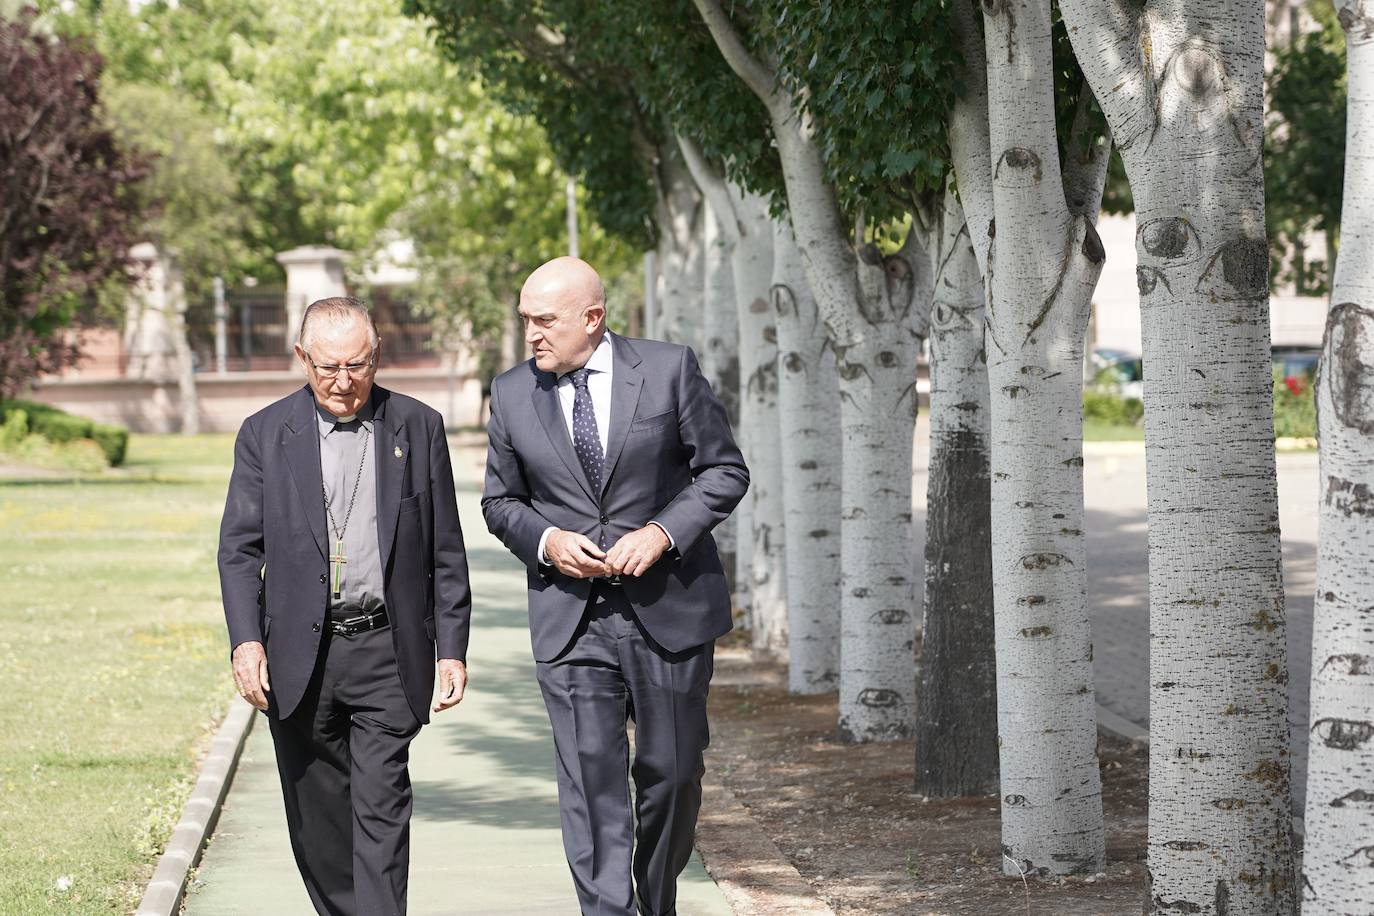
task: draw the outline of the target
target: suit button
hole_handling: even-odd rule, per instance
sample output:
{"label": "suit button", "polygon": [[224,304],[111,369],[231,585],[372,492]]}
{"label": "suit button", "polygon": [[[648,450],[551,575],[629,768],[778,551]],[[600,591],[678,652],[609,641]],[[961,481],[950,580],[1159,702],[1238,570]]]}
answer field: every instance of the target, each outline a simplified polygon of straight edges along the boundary
{"label": "suit button", "polygon": [[312,624],[312,632],[321,632],[321,624],[318,622]]}
{"label": "suit button", "polygon": [[600,524],[604,525],[608,524],[610,520],[607,516],[603,515],[600,518]]}
{"label": "suit button", "polygon": [[319,577],[319,581],[321,584],[325,584],[327,580],[326,574],[321,574]]}

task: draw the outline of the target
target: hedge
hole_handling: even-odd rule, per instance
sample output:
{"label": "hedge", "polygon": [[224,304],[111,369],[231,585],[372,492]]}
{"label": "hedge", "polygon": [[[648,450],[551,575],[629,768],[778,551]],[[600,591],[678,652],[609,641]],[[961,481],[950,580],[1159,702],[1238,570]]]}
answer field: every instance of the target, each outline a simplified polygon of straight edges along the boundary
{"label": "hedge", "polygon": [[111,466],[119,466],[124,460],[126,454],[129,434],[127,428],[99,423],[84,418],[72,415],[50,405],[22,400],[0,401],[0,424],[5,423],[13,413],[20,412],[27,417],[27,433],[42,436],[51,443],[60,444],[86,439],[94,441],[100,448]]}

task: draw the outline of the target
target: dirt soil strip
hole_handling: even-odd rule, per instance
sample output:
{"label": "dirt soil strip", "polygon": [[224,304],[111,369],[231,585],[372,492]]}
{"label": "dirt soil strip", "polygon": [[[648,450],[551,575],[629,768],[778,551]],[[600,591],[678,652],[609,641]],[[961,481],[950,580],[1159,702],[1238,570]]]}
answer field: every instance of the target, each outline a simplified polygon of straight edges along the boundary
{"label": "dirt soil strip", "polygon": [[199,859],[206,840],[212,831],[229,788],[245,741],[256,717],[255,708],[237,696],[232,703],[203,763],[200,775],[134,916],[171,916],[179,911],[189,871]]}
{"label": "dirt soil strip", "polygon": [[[1008,878],[1001,873],[999,805],[995,796],[940,800],[924,798],[913,791],[914,749],[911,741],[849,746],[835,739],[836,695],[794,696],[787,694],[781,664],[751,660],[746,650],[718,648],[710,701],[712,743],[707,755],[707,789],[697,843],[709,870],[742,915],[826,912],[806,908],[819,896],[835,913],[919,916],[1109,916],[1141,913],[1145,898],[1145,834],[1148,762],[1144,745],[1104,735],[1099,748],[1107,829],[1107,866],[1102,873],[1062,878]],[[786,869],[775,858],[774,851],[791,865]]]}

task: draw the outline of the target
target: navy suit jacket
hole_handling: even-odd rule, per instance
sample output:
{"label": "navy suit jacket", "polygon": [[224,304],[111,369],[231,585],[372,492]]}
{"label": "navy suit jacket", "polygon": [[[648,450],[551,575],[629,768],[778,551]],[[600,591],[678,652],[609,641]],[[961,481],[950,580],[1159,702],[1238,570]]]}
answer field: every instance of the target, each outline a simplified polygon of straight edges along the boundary
{"label": "navy suit jacket", "polygon": [[606,545],[654,520],[670,532],[676,546],[640,578],[625,577],[623,591],[652,639],[669,651],[682,651],[727,633],[732,627],[730,595],[710,529],[726,518],[748,490],[749,472],[735,443],[724,410],[701,373],[694,352],[682,345],[613,336],[612,404],[601,493],[594,491],[576,456],[559,403],[555,375],[539,370],[532,359],[502,374],[492,382],[488,461],[482,506],[487,525],[527,567],[530,627],[535,658],[547,662],[570,643],[590,598],[591,580],[569,577],[537,560],[538,542],[548,526],[578,532],[598,543],[604,531]]}
{"label": "navy suit jacket", "polygon": [[[240,430],[221,528],[218,558],[223,603],[232,647],[248,641],[263,641],[268,659],[270,714],[285,718],[298,706],[313,673],[328,607],[327,581],[329,541],[322,494],[319,435],[314,395],[307,386],[247,418]],[[411,709],[419,721],[427,723],[437,657],[466,659],[471,608],[467,565],[443,420],[436,411],[415,400],[374,385],[372,393],[379,551],[383,567],[385,600],[402,683]]]}

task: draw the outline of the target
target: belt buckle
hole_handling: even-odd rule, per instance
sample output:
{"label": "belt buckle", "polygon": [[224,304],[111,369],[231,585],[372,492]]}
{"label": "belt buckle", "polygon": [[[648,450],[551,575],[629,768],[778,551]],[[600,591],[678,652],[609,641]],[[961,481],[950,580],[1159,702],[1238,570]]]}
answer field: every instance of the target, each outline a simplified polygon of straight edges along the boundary
{"label": "belt buckle", "polygon": [[372,624],[375,614],[362,614],[357,616],[330,622],[335,634],[346,637],[350,637],[364,631],[361,627]]}

